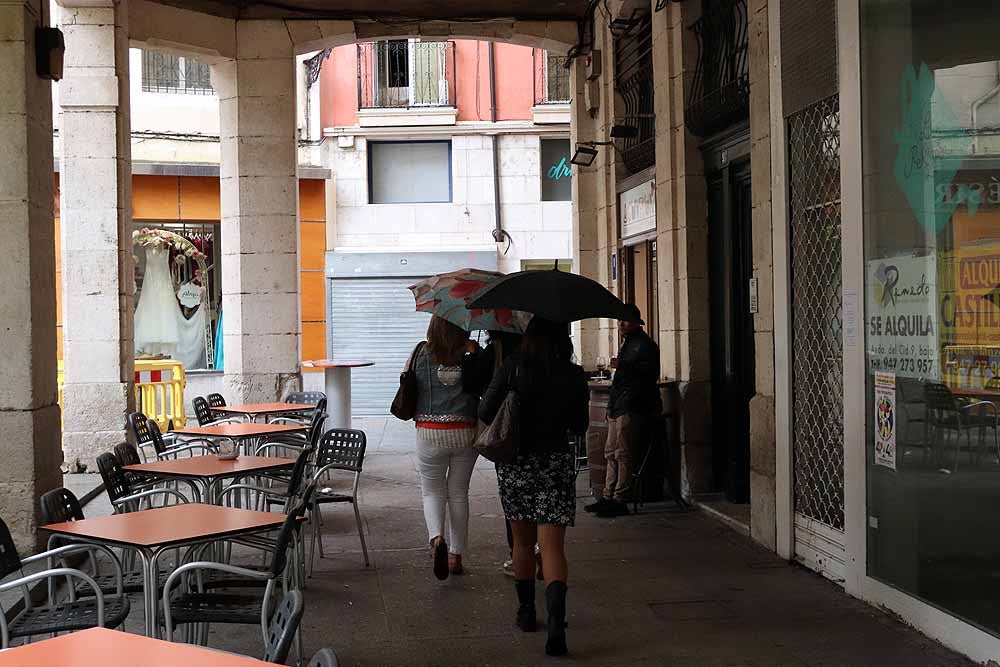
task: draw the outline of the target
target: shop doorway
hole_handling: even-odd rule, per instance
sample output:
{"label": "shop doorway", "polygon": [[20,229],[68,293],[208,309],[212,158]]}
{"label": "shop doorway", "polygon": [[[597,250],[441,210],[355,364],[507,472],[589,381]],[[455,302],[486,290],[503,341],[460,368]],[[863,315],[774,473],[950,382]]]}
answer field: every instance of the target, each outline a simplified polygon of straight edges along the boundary
{"label": "shop doorway", "polygon": [[713,429],[713,471],[717,491],[722,491],[729,502],[747,504],[750,500],[749,465],[750,439],[750,402],[755,392],[755,349],[750,287],[753,275],[750,168],[748,142],[741,136],[706,152],[708,201],[709,253],[710,340]]}
{"label": "shop doorway", "polygon": [[624,268],[626,302],[635,304],[639,307],[645,322],[645,330],[655,341],[658,337],[658,292],[657,287],[658,283],[655,240],[647,240],[630,245],[626,245],[621,252]]}

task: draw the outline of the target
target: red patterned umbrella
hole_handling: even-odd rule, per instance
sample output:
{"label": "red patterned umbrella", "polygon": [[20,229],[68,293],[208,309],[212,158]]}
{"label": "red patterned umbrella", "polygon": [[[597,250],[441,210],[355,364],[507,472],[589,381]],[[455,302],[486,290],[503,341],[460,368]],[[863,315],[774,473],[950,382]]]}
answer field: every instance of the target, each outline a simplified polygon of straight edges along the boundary
{"label": "red patterned umbrella", "polygon": [[502,273],[473,269],[462,269],[453,272],[436,275],[420,281],[409,287],[414,296],[417,311],[431,313],[449,321],[467,331],[487,330],[523,333],[531,318],[530,314],[505,308],[468,308],[465,298],[504,276]]}

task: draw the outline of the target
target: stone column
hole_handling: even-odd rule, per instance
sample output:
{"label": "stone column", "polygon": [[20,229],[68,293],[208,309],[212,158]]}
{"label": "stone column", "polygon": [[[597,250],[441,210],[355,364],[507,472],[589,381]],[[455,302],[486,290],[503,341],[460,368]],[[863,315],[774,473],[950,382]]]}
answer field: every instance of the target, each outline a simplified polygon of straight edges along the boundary
{"label": "stone column", "polygon": [[293,46],[283,21],[238,21],[236,27],[238,58],[213,66],[213,84],[220,98],[221,132],[222,297],[227,400],[231,402],[276,400],[298,383],[299,340],[297,234],[296,79]]}
{"label": "stone column", "polygon": [[653,48],[656,127],[657,243],[660,287],[659,296],[661,362],[664,375],[678,382],[681,453],[681,482],[685,495],[707,491],[712,487],[710,384],[707,190],[702,159],[697,140],[685,127],[684,109],[697,61],[696,37],[688,27],[699,17],[699,9],[689,4],[669,3],[664,11],[653,12]]}
{"label": "stone column", "polygon": [[61,484],[61,454],[56,379],[56,318],[51,83],[36,76],[34,36],[43,0],[0,0],[0,79],[6,83],[0,101],[0,234],[4,240],[4,260],[0,262],[0,282],[4,287],[0,303],[0,347],[4,352],[0,366],[0,455],[4,460],[0,477],[0,514],[10,529],[20,551],[28,552],[36,548],[36,514],[39,495]]}
{"label": "stone column", "polygon": [[93,467],[95,457],[124,439],[125,415],[134,408],[134,352],[133,329],[134,266],[131,233],[131,176],[127,5],[116,0],[63,0],[62,23],[66,43],[65,76],[60,85],[61,127],[61,227],[63,270],[63,341],[65,372],[63,398],[64,448],[68,468]]}
{"label": "stone column", "polygon": [[770,71],[767,0],[750,0],[749,5],[749,51],[753,270],[758,282],[758,313],[754,315],[756,394],[750,402],[750,447],[751,537],[773,551],[776,547],[776,481],[774,297],[774,286],[771,204]]}

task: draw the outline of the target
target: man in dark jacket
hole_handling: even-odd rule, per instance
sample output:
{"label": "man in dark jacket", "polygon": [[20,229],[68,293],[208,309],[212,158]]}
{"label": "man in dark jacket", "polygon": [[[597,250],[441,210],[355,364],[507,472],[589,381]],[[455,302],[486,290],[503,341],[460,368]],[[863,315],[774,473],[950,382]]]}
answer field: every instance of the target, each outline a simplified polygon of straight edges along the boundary
{"label": "man in dark jacket", "polygon": [[622,340],[608,402],[608,436],[605,448],[606,472],[604,496],[584,509],[603,517],[613,517],[628,514],[627,501],[634,471],[633,463],[638,446],[649,434],[649,418],[660,413],[662,409],[657,383],[659,378],[659,347],[642,329],[644,323],[637,305],[629,304],[631,319],[618,321]]}

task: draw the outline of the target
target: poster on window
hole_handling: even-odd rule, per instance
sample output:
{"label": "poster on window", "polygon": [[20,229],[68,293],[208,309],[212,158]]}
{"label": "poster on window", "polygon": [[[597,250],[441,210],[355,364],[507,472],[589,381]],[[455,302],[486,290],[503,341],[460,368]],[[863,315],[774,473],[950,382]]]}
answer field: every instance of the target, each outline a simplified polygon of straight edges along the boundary
{"label": "poster on window", "polygon": [[874,464],[896,470],[896,427],[897,423],[896,402],[896,377],[894,373],[878,371],[874,373],[875,441],[875,447]]}
{"label": "poster on window", "polygon": [[867,338],[869,364],[871,371],[884,371],[911,378],[935,379],[939,378],[937,304],[936,287],[936,259],[932,256],[901,256],[874,260],[868,263]]}

